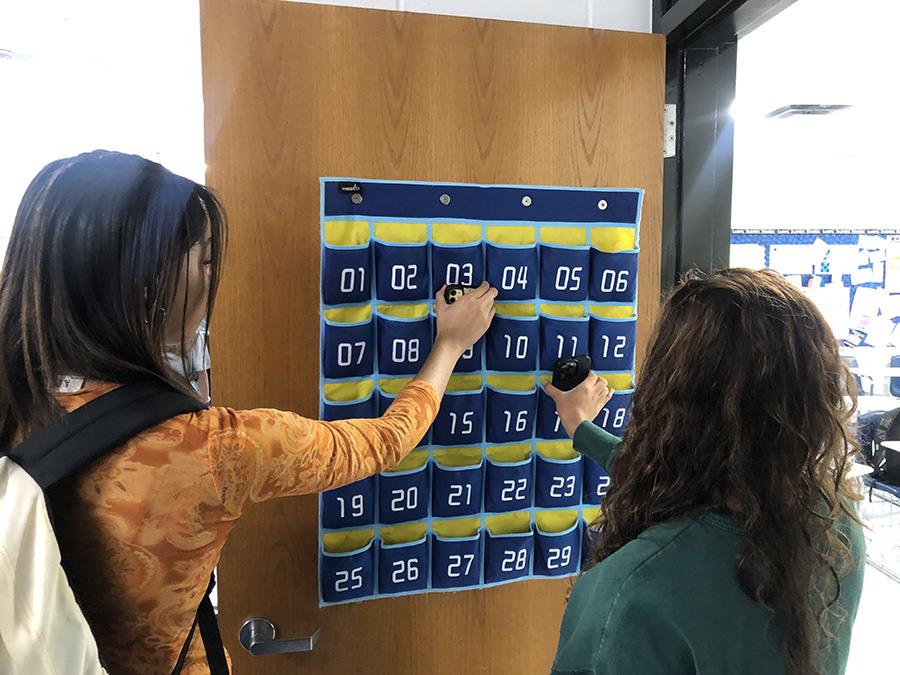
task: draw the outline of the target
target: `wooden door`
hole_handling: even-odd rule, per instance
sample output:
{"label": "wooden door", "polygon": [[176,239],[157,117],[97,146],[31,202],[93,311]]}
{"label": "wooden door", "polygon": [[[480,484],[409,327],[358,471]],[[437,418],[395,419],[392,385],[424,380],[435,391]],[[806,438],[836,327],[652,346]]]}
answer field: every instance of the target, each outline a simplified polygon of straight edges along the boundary
{"label": "wooden door", "polygon": [[[315,418],[318,408],[319,176],[347,176],[394,180],[644,188],[645,194],[640,235],[638,359],[659,304],[664,68],[664,41],[660,36],[430,15],[251,0],[201,0],[201,19],[208,181],[222,197],[230,215],[230,242],[212,337],[215,402],[241,408],[275,406]],[[319,609],[317,596],[317,497],[271,501],[246,513],[231,535],[220,564],[220,622],[238,675],[287,673],[536,674],[550,670],[570,580],[526,581],[488,589],[393,598]],[[321,625],[322,637],[311,654],[252,657],[237,644],[238,627],[251,616],[267,616],[284,638],[308,635]]]}

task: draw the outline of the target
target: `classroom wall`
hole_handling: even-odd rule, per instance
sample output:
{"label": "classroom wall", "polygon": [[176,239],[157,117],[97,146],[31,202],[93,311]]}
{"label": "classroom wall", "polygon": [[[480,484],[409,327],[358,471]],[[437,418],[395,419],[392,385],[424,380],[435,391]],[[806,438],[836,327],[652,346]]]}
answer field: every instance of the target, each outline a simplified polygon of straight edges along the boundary
{"label": "classroom wall", "polygon": [[[119,0],[32,0],[26,3],[0,2],[0,47],[15,52],[14,59],[0,59],[0,86],[5,104],[0,108],[0,254],[5,252],[16,209],[29,180],[50,160],[98,148],[113,149],[141,154],[195,180],[204,180],[203,117],[198,1],[161,0],[151,3],[124,3]],[[651,0],[331,0],[330,4],[645,32],[651,32]]]}

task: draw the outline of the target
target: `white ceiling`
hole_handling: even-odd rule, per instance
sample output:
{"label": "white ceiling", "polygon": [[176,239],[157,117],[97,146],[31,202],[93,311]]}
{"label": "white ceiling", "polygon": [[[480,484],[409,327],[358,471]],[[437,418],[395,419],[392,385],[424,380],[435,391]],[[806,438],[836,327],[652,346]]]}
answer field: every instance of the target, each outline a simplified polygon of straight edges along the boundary
{"label": "white ceiling", "polygon": [[[732,112],[735,120],[735,163],[732,222],[733,228],[800,227],[860,227],[900,229],[900,218],[891,201],[900,183],[900,138],[895,121],[900,105],[897,83],[900,71],[896,32],[900,22],[900,4],[895,0],[800,0],[738,43],[737,99]],[[822,117],[796,116],[786,119],[765,119],[765,113],[789,104],[848,104],[854,107]]]}

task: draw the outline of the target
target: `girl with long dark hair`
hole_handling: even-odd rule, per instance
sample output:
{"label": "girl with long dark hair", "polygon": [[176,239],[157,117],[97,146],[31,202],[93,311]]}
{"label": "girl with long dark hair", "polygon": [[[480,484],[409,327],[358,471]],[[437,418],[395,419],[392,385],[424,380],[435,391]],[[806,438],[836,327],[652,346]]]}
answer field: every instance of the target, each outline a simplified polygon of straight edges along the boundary
{"label": "girl with long dark hair", "polygon": [[846,427],[855,408],[854,380],[840,360],[836,339],[814,304],[776,272],[727,269],[710,275],[690,274],[665,301],[634,392],[632,416],[621,441],[590,423],[611,395],[606,381],[593,375],[570,393],[546,387],[577,449],[610,471],[611,478],[587,571],[575,582],[564,617],[553,674],[557,675],[748,674],[829,675],[843,673],[862,586],[865,544],[855,505],[860,495],[847,473],[858,446]]}
{"label": "girl with long dark hair", "polygon": [[[172,673],[228,533],[245,510],[263,500],[332,489],[393,467],[416,445],[431,424],[457,358],[485,332],[493,315],[494,290],[486,284],[450,306],[439,293],[435,303],[437,333],[432,351],[420,372],[380,419],[325,422],[309,420],[289,412],[265,409],[243,411],[220,407],[175,417],[143,432],[47,495],[66,571],[111,674],[142,675]],[[18,209],[0,283],[0,452],[9,452],[20,441],[68,412],[120,385],[143,379],[158,380],[188,395],[197,396],[183,371],[167,361],[167,345],[188,343],[205,316],[212,319],[226,239],[225,216],[219,201],[208,189],[138,156],[97,151],[50,163],[31,182]],[[192,640],[184,674],[209,673],[200,639]]]}

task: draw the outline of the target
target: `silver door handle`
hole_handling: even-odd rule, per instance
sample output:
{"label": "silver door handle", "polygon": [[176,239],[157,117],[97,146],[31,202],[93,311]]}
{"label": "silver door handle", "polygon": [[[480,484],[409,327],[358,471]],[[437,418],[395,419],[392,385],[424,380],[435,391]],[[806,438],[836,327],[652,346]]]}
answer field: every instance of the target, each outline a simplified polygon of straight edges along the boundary
{"label": "silver door handle", "polygon": [[299,652],[308,652],[312,650],[319,638],[321,631],[321,627],[317,628],[312,636],[292,639],[275,639],[275,628],[269,620],[261,617],[256,617],[246,621],[241,628],[239,634],[239,641],[242,647],[254,655],[266,655]]}

